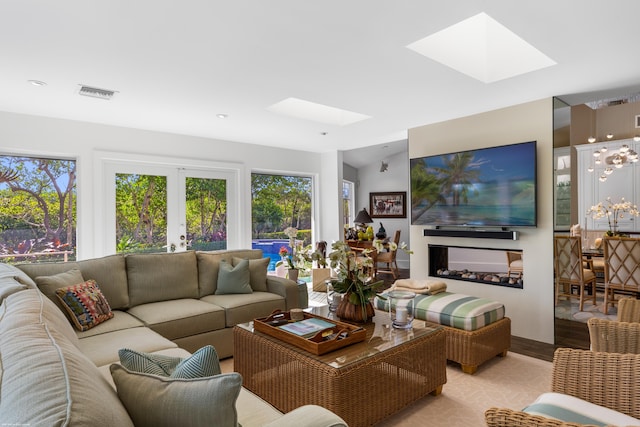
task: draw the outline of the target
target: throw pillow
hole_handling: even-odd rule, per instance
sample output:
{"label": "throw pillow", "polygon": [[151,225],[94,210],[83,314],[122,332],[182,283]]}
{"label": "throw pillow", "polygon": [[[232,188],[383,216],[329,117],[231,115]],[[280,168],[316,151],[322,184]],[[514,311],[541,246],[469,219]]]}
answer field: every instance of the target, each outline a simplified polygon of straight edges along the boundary
{"label": "throw pillow", "polygon": [[80,270],[76,268],[69,270],[58,274],[47,276],[39,276],[34,279],[39,289],[50,299],[64,312],[66,312],[64,305],[59,300],[56,295],[56,289],[78,284],[85,282],[85,280]]}
{"label": "throw pillow", "polygon": [[144,353],[129,349],[120,349],[118,352],[121,364],[126,368],[131,371],[156,375],[174,378],[180,378],[184,379],[206,377],[217,375],[221,373],[219,359],[214,347],[209,345],[196,351],[188,358],[182,358],[157,354]]}
{"label": "throw pillow", "polygon": [[80,284],[64,287],[56,290],[56,295],[63,306],[70,319],[76,328],[81,331],[85,331],[113,317],[110,306],[97,284],[94,280],[89,280]]}
{"label": "throw pillow", "polygon": [[224,260],[220,260],[216,293],[216,295],[229,294],[241,294],[252,293],[252,289],[250,283],[250,277],[249,264],[248,260],[243,259],[234,267],[229,263]]}
{"label": "throw pillow", "polygon": [[[267,292],[267,275],[268,267],[270,262],[270,258],[261,258],[259,259],[249,259],[250,285],[253,291]],[[242,261],[242,258],[233,257],[233,265],[236,266]]]}
{"label": "throw pillow", "polygon": [[190,379],[173,379],[141,373],[132,372],[118,364],[111,364],[110,369],[120,399],[137,427],[172,427],[176,426],[187,427],[199,427],[207,425],[226,427],[237,427],[237,413],[235,405],[242,385],[242,376],[237,373],[220,374],[210,377]]}

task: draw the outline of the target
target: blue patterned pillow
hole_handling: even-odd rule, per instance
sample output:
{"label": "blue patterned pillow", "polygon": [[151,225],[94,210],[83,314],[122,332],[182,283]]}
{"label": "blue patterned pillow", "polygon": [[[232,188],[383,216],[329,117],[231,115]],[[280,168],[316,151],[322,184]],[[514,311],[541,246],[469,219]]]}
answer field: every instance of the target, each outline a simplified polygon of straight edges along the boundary
{"label": "blue patterned pillow", "polygon": [[131,371],[173,378],[189,379],[207,377],[217,375],[221,373],[218,355],[213,346],[209,345],[196,351],[188,358],[182,358],[157,354],[144,353],[135,351],[130,349],[120,349],[118,352],[121,364],[126,368]]}

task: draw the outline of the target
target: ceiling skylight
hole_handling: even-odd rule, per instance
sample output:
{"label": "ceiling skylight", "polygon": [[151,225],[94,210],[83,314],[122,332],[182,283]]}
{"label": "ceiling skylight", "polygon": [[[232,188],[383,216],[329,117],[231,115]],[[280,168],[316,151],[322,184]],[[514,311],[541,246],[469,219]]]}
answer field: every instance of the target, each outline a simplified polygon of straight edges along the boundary
{"label": "ceiling skylight", "polygon": [[289,98],[272,105],[266,108],[271,112],[292,117],[328,124],[342,126],[349,125],[370,118],[370,116],[345,110],[295,98]]}
{"label": "ceiling skylight", "polygon": [[481,13],[408,45],[407,48],[485,83],[490,83],[520,75],[554,65],[554,61],[485,13]]}

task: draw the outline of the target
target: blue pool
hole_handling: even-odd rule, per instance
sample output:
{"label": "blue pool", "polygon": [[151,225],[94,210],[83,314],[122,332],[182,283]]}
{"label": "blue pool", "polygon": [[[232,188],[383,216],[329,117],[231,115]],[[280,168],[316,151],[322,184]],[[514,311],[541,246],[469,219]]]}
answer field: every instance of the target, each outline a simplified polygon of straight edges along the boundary
{"label": "blue pool", "polygon": [[275,271],[275,263],[280,260],[279,251],[281,247],[286,247],[289,252],[291,252],[291,249],[289,245],[289,240],[285,239],[262,239],[258,240],[252,240],[252,249],[262,249],[264,257],[269,257],[271,260],[268,267],[268,271]]}

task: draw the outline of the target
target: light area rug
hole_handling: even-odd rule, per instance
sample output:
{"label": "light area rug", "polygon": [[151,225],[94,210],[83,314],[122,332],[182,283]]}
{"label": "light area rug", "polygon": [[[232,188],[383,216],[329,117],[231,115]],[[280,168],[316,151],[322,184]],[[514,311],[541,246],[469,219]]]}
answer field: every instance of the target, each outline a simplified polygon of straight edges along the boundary
{"label": "light area rug", "polygon": [[[463,374],[459,366],[452,364],[447,365],[447,381],[440,396],[427,396],[415,402],[400,412],[377,424],[376,427],[457,427],[484,426],[484,411],[493,406],[519,410],[535,400],[539,394],[550,390],[552,363],[511,352],[505,357],[497,357],[481,365],[474,375]],[[220,362],[223,372],[233,372],[233,359],[227,359]],[[384,393],[384,384],[380,388]]]}

